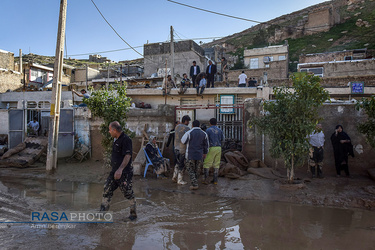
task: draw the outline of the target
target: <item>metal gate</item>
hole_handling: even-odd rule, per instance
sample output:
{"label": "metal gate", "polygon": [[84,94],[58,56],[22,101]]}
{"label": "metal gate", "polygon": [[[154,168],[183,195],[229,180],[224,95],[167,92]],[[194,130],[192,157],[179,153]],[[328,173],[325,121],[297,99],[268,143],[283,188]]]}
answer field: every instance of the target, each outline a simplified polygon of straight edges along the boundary
{"label": "metal gate", "polygon": [[9,148],[12,148],[16,146],[20,143],[23,142],[25,133],[25,121],[24,110],[20,109],[12,109],[8,111],[9,123],[9,133],[8,137],[9,143]]}
{"label": "metal gate", "polygon": [[[25,122],[31,120],[35,117],[38,121],[41,127],[40,131],[39,136],[48,136],[49,125],[50,117],[50,111],[36,108],[24,109],[26,110],[18,109],[13,109],[9,110],[9,134],[8,138],[9,142],[9,148],[13,148],[23,141],[24,141],[27,129]],[[58,158],[67,157],[72,155],[74,151],[74,109],[60,109],[60,119],[58,149]]]}
{"label": "metal gate", "polygon": [[[185,114],[187,110],[193,115],[192,120],[199,119],[201,124],[206,123],[214,116],[217,120],[217,126],[223,131],[226,141],[238,143],[243,147],[244,123],[244,104],[221,105],[219,104],[213,105],[207,104],[209,105],[181,105],[176,107],[176,119],[180,120],[181,114]],[[208,109],[212,111],[209,115],[205,115]],[[198,115],[201,111],[204,115]]]}

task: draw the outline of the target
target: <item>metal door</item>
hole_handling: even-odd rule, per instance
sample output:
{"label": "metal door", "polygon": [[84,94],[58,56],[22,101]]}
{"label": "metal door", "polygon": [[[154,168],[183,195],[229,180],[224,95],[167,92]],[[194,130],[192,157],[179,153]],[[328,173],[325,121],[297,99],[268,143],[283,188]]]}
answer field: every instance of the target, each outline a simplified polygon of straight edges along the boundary
{"label": "metal door", "polygon": [[24,119],[24,110],[15,109],[11,109],[8,113],[9,117],[9,133],[8,137],[9,143],[9,148],[12,148],[16,146],[24,140],[24,128],[25,124]]}
{"label": "metal door", "polygon": [[60,158],[64,157],[68,157],[72,155],[74,151],[74,110],[72,109],[61,109],[60,112],[59,139],[58,137],[58,152],[57,157]]}

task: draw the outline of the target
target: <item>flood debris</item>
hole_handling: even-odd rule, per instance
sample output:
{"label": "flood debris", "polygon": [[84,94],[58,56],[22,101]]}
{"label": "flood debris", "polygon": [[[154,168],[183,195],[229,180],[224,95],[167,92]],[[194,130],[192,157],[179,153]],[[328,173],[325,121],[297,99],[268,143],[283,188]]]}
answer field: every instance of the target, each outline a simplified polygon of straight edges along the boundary
{"label": "flood debris", "polygon": [[41,137],[27,137],[24,142],[20,143],[16,147],[9,150],[1,157],[0,162],[0,167],[13,167],[24,168],[29,166],[39,159],[42,154],[46,151],[48,142],[47,138]]}

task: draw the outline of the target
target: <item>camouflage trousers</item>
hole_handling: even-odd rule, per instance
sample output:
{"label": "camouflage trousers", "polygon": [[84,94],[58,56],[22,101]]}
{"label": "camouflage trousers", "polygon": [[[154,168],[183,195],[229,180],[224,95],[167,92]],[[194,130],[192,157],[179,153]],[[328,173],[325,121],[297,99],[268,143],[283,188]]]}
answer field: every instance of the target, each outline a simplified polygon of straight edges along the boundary
{"label": "camouflage trousers", "polygon": [[198,186],[198,181],[201,170],[203,166],[203,161],[201,160],[187,160],[186,163],[186,168],[189,174],[192,186]]}
{"label": "camouflage trousers", "polygon": [[104,190],[103,194],[102,205],[103,206],[107,209],[109,208],[109,204],[113,195],[113,192],[119,187],[121,191],[126,199],[131,200],[135,200],[134,193],[132,187],[132,181],[133,173],[125,173],[123,172],[120,179],[116,180],[114,178],[114,172],[111,172],[108,177],[104,186]]}

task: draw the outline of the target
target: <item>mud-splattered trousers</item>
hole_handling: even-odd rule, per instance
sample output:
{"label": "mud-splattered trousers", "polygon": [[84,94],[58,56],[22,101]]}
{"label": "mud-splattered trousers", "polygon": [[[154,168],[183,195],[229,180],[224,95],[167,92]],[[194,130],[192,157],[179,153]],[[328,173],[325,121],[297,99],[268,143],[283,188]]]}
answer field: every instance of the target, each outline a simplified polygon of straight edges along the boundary
{"label": "mud-splattered trousers", "polygon": [[312,174],[315,175],[315,167],[319,177],[322,173],[323,163],[324,156],[324,152],[323,147],[311,147],[310,150],[309,156],[309,160],[308,162],[311,169]]}
{"label": "mud-splattered trousers", "polygon": [[203,165],[203,161],[201,160],[187,160],[186,163],[186,167],[190,177],[192,187],[193,186],[198,186],[198,181],[199,175],[201,171]]}
{"label": "mud-splattered trousers", "polygon": [[110,173],[104,186],[103,198],[102,205],[105,206],[106,210],[109,208],[109,204],[114,192],[117,188],[121,188],[120,189],[123,194],[125,198],[132,201],[135,200],[132,185],[133,169],[130,170],[132,171],[123,172],[120,179],[116,180],[114,178],[114,172],[113,171]]}

